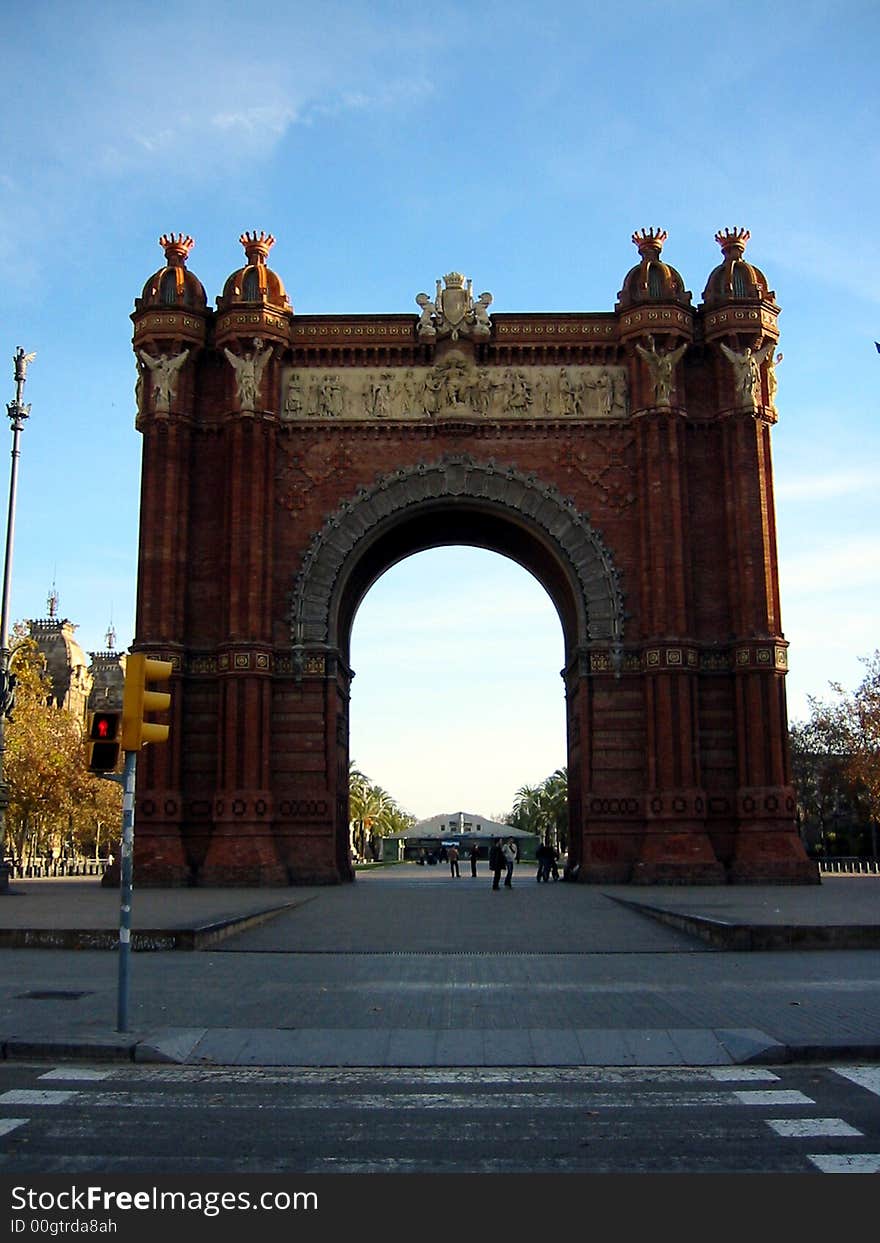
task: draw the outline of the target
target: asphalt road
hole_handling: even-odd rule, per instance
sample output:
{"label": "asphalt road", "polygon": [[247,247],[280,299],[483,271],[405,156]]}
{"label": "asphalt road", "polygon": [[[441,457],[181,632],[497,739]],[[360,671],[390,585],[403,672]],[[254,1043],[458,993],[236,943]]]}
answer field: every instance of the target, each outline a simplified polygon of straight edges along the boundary
{"label": "asphalt road", "polygon": [[712,1174],[880,1172],[880,1067],[859,1065],[758,1067],[385,1070],[327,1070],[170,1066],[57,1066],[0,1064],[0,1174],[127,1175],[370,1174]]}

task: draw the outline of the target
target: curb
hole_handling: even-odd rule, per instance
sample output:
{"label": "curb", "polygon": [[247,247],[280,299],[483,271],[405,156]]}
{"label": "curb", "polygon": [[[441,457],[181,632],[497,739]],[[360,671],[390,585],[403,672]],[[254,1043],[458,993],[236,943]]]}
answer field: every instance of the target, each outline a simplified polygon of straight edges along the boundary
{"label": "curb", "polygon": [[46,1039],[10,1038],[2,1042],[3,1061],[134,1061],[138,1040],[121,1035],[117,1038],[93,1037]]}
{"label": "curb", "polygon": [[[2,1045],[2,1060],[24,1062],[129,1062],[141,1064],[206,1065],[203,1061],[169,1055],[154,1042],[138,1040],[116,1042],[82,1039],[75,1041],[47,1041],[9,1040]],[[853,1044],[849,1045],[780,1045],[755,1055],[732,1059],[733,1065],[780,1065],[784,1064],[862,1061],[867,1062],[880,1062],[880,1045]],[[322,1068],[320,1063],[281,1063],[273,1061],[264,1064],[268,1067],[288,1066],[312,1070]],[[377,1069],[365,1063],[361,1065],[348,1065],[344,1069]],[[486,1065],[486,1069],[517,1069],[506,1063],[502,1066]],[[247,1061],[246,1066],[259,1069],[260,1062]],[[628,1067],[642,1064],[629,1061],[619,1063]],[[339,1065],[327,1063],[325,1069],[339,1069]],[[685,1062],[684,1066],[705,1064]],[[408,1062],[403,1069],[413,1069]],[[444,1069],[453,1065],[444,1063]],[[378,1069],[396,1069],[383,1066]],[[602,1063],[613,1066],[615,1062]]]}
{"label": "curb", "polygon": [[[130,946],[133,951],[203,950],[237,933],[259,925],[280,914],[312,900],[312,898],[282,904],[243,916],[234,917],[190,928],[174,929],[150,929],[132,930]],[[0,929],[0,948],[23,949],[92,950],[117,950],[119,943],[119,929]]]}
{"label": "curb", "polygon": [[9,1037],[0,1041],[0,1059],[10,1062],[143,1063],[206,1066],[289,1066],[296,1069],[425,1069],[464,1066],[475,1069],[570,1068],[574,1066],[704,1066],[716,1065],[773,1066],[801,1063],[880,1062],[880,1042],[855,1038],[784,1043],[755,1028],[728,1028],[669,1030],[618,1029],[549,1033],[557,1038],[541,1045],[551,1053],[546,1059],[530,1059],[519,1033],[507,1032],[496,1057],[486,1057],[486,1050],[472,1039],[477,1032],[445,1032],[442,1042],[420,1039],[432,1033],[403,1029],[376,1043],[374,1030],[303,1030],[298,1040],[289,1029],[167,1028],[152,1032],[84,1034],[65,1037]]}
{"label": "curb", "polygon": [[689,915],[612,895],[606,895],[618,904],[648,916],[659,922],[686,932],[720,949],[731,951],[825,950],[880,949],[880,925],[754,925],[736,924],[707,916]]}

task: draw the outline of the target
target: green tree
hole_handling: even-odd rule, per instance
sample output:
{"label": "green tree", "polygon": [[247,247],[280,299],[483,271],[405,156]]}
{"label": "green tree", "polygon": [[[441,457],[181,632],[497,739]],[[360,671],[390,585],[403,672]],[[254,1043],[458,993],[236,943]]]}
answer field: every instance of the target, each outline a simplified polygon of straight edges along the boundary
{"label": "green tree", "polygon": [[838,733],[830,730],[814,715],[807,720],[790,725],[789,734],[793,781],[796,793],[796,815],[800,834],[806,845],[815,844],[823,851],[832,844],[835,826],[839,821],[841,808],[850,804],[850,784],[846,772],[846,759],[842,752],[843,743]]}
{"label": "green tree", "polygon": [[856,689],[850,693],[837,683],[829,683],[830,697],[823,699],[808,697],[810,716],[808,721],[794,724],[790,731],[793,774],[798,793],[799,806],[807,814],[812,814],[823,827],[846,806],[853,820],[862,827],[861,840],[846,843],[846,853],[869,849],[875,852],[877,826],[880,819],[880,649],[862,660],[867,672]]}

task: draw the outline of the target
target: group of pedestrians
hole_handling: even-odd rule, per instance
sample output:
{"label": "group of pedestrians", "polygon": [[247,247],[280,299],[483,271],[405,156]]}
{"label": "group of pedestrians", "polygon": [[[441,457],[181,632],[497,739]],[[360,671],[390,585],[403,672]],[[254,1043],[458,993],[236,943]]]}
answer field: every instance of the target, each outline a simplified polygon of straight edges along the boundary
{"label": "group of pedestrians", "polygon": [[[512,887],[513,868],[517,860],[517,851],[512,839],[496,838],[489,850],[489,868],[493,878],[492,888],[497,890],[500,886],[502,873],[504,873],[504,887]],[[460,878],[460,855],[458,849],[454,844],[445,849],[450,868],[451,878]],[[478,845],[471,844],[468,855],[470,863],[471,877],[477,877]]]}
{"label": "group of pedestrians", "polygon": [[504,840],[497,838],[490,849],[489,854],[489,865],[493,878],[492,887],[494,891],[500,888],[502,870],[505,874],[504,887],[512,888],[513,869],[517,859],[517,851],[512,839]]}
{"label": "group of pedestrians", "polygon": [[558,853],[547,839],[537,848],[536,859],[538,866],[536,881],[549,883],[552,874],[553,881],[558,881],[560,877],[558,863]]}
{"label": "group of pedestrians", "polygon": [[[489,869],[492,875],[492,887],[495,891],[500,888],[503,880],[504,887],[511,888],[512,884],[514,867],[518,859],[517,848],[512,838],[504,839],[499,837],[494,840],[488,853]],[[537,872],[537,881],[549,882],[551,877],[557,882],[560,878],[558,863],[558,854],[551,844],[545,841],[536,850]],[[458,849],[454,844],[445,849],[450,868],[451,878],[460,878],[460,855]],[[476,844],[471,844],[468,854],[471,876],[477,877],[478,848]]]}
{"label": "group of pedestrians", "polygon": [[[451,876],[454,878],[460,877],[459,861],[460,857],[458,849],[454,844],[447,849],[447,859],[449,863]],[[472,878],[477,876],[477,869],[478,847],[474,843],[470,848],[469,855],[471,874]]]}

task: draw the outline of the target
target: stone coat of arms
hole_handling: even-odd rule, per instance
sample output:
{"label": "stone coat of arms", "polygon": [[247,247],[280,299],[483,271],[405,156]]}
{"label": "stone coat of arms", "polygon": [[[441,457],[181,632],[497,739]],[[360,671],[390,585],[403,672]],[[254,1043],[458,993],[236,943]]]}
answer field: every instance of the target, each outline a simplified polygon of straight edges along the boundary
{"label": "stone coat of arms", "polygon": [[450,338],[455,341],[461,337],[481,338],[490,336],[491,322],[487,310],[493,300],[492,293],[482,292],[476,301],[473,297],[472,282],[459,273],[450,272],[441,280],[437,279],[435,297],[433,301],[424,293],[418,294],[415,300],[421,311],[421,317],[417,326],[418,336],[424,340]]}

